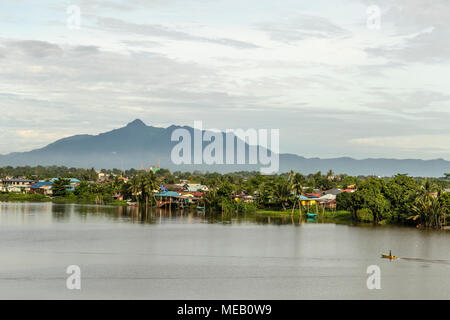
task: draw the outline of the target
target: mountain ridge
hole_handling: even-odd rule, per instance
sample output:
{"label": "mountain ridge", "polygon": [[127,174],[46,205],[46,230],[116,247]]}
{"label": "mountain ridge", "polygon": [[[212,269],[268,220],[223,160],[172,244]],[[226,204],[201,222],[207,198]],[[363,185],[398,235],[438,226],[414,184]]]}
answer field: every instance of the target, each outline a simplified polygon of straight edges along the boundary
{"label": "mountain ridge", "polygon": [[[187,129],[192,135],[195,129],[188,126],[182,126],[172,125],[167,128],[148,126],[140,119],[136,119],[125,126],[95,135],[85,134],[71,136],[60,139],[41,148],[25,152],[17,152],[0,155],[0,166],[41,165],[64,165],[69,167],[102,168],[139,168],[154,165],[161,159],[161,166],[171,170],[190,171],[198,170],[211,172],[216,171],[222,173],[226,172],[248,170],[246,171],[259,170],[260,165],[232,165],[228,164],[218,165],[208,165],[204,164],[196,165],[175,165],[170,159],[170,154],[173,147],[179,141],[171,142],[171,135],[173,131],[179,128]],[[413,159],[369,158],[359,160],[349,157],[325,158],[308,158],[291,153],[281,153],[280,158],[280,172],[285,172],[293,170],[306,174],[322,171],[332,170],[337,173],[344,173],[354,175],[371,175],[390,176],[400,173],[404,173],[414,176],[421,176],[440,177],[450,170],[450,162],[441,158],[431,160]],[[209,143],[203,141],[203,147]],[[248,145],[244,144],[247,152]]]}

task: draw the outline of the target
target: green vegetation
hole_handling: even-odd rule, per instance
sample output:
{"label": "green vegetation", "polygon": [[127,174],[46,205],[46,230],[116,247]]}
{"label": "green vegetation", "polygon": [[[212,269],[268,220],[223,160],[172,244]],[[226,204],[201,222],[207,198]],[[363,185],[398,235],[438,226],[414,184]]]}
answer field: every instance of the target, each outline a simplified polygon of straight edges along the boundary
{"label": "green vegetation", "polygon": [[386,181],[379,178],[370,178],[358,185],[358,189],[355,193],[349,194],[342,193],[337,196],[337,204],[339,209],[347,210],[351,212],[354,220],[367,221],[370,216],[374,224],[385,223],[413,224],[419,227],[428,228],[439,229],[447,225],[448,217],[450,213],[449,198],[448,193],[444,194],[439,184],[433,183],[431,179],[425,179],[422,183],[418,183],[416,179],[403,175],[398,175]]}
{"label": "green vegetation", "polygon": [[[51,199],[42,195],[0,194],[0,201],[50,201],[70,203],[85,203],[119,205],[125,205],[127,200],[142,206],[151,206],[156,203],[155,192],[159,192],[160,185],[175,184],[184,181],[206,185],[210,191],[205,192],[198,205],[206,208],[206,213],[245,214],[306,217],[306,212],[319,213],[318,218],[337,221],[370,222],[376,224],[393,223],[438,229],[447,224],[449,212],[449,193],[444,194],[442,190],[450,188],[450,175],[446,174],[441,178],[424,178],[399,175],[390,178],[368,177],[361,176],[353,177],[342,174],[336,174],[330,171],[325,174],[319,172],[307,175],[292,172],[274,175],[262,175],[258,172],[237,172],[225,174],[194,172],[171,172],[165,168],[155,172],[131,169],[123,172],[117,169],[101,171],[106,174],[106,180],[98,181],[98,176],[94,169],[81,169],[61,167],[39,167],[8,167],[0,168],[0,177],[11,176],[19,176],[42,180],[59,177],[54,183],[52,188],[53,194]],[[298,197],[307,193],[317,193],[334,188],[344,189],[350,186],[356,187],[356,193],[343,192],[338,194],[336,200],[337,208],[328,210],[319,205],[305,205]],[[82,182],[72,191],[67,191],[68,177],[79,178]],[[250,200],[235,199],[237,195],[248,196]]]}
{"label": "green vegetation", "polygon": [[52,200],[48,197],[40,194],[31,194],[11,193],[0,193],[0,201],[22,202],[45,202],[50,201]]}
{"label": "green vegetation", "polygon": [[[325,218],[325,221],[341,221],[352,222],[352,216],[350,212],[341,210],[342,211],[327,211],[319,213],[318,218],[320,221]],[[255,216],[276,217],[289,217],[293,216],[295,218],[302,217],[305,219],[307,218],[305,214],[301,213],[300,214],[298,210],[293,212],[288,210],[286,211],[267,210],[263,209],[260,209],[254,212]]]}

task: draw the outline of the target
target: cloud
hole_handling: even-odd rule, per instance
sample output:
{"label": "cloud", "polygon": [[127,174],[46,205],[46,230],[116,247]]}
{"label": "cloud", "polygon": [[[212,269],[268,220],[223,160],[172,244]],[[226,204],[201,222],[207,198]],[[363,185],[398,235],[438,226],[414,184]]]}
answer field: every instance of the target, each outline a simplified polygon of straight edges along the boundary
{"label": "cloud", "polygon": [[193,35],[182,31],[179,31],[169,27],[155,24],[139,24],[126,22],[120,19],[99,17],[97,20],[97,25],[101,28],[113,32],[130,33],[140,35],[163,38],[181,41],[193,41],[217,44],[242,49],[257,48],[258,46],[252,43],[226,38],[211,38]]}
{"label": "cloud", "polygon": [[41,138],[48,139],[55,139],[59,137],[59,134],[46,132],[42,130],[37,130],[24,129],[20,130],[15,130],[15,132],[20,138],[31,139],[38,139],[36,138],[43,139]]}
{"label": "cloud", "polygon": [[324,39],[329,38],[341,38],[350,36],[350,32],[342,28],[323,17],[306,15],[298,15],[294,18],[286,18],[273,23],[274,22],[260,24],[258,28],[268,33],[273,40],[289,43],[305,39],[316,38]]}
{"label": "cloud", "polygon": [[[45,1],[34,4],[33,17],[24,28],[14,11],[10,19],[0,19],[1,27],[10,37],[0,39],[0,153],[41,147],[58,138],[73,134],[95,134],[119,127],[138,117],[147,123],[168,126],[173,124],[192,125],[194,120],[202,120],[208,128],[281,128],[281,151],[311,156],[342,156],[365,157],[374,155],[400,157],[450,156],[447,151],[440,149],[413,149],[369,145],[373,140],[355,144],[352,139],[417,135],[435,136],[448,132],[449,115],[449,86],[446,76],[450,71],[447,48],[448,4],[433,2],[422,9],[420,1],[375,1],[382,9],[381,30],[368,30],[365,23],[366,11],[360,0],[345,1],[345,6],[336,6],[330,1],[299,2],[255,1],[201,1],[162,0],[146,1],[72,1],[80,6],[82,14],[82,27],[79,31],[66,29],[66,5]],[[16,6],[15,11],[22,12],[23,6]],[[58,137],[49,136],[45,133],[56,133]]]}
{"label": "cloud", "polygon": [[432,27],[427,28],[415,34],[402,37],[398,44],[388,46],[370,47],[366,49],[366,52],[376,57],[384,57],[399,63],[417,62],[424,63],[438,63],[450,60],[450,44],[442,39],[450,39],[450,26],[443,29],[443,27],[438,28]]}
{"label": "cloud", "polygon": [[434,154],[442,157],[443,154],[448,155],[450,154],[450,134],[411,134],[413,135],[401,136],[379,136],[363,138],[355,138],[350,140],[351,145],[352,144],[362,145],[366,147],[387,148],[400,150],[422,155],[427,154]]}
{"label": "cloud", "polygon": [[10,50],[20,51],[23,54],[36,58],[44,58],[50,56],[56,55],[60,55],[62,52],[61,48],[58,45],[43,41],[31,40],[15,40],[6,42],[6,46],[8,46]]}
{"label": "cloud", "polygon": [[372,108],[384,110],[388,109],[392,109],[397,112],[402,113],[411,114],[418,113],[421,117],[426,116],[426,113],[431,111],[436,110],[436,105],[443,103],[450,104],[450,94],[445,94],[441,92],[420,89],[412,91],[408,90],[403,90],[401,91],[397,90],[394,92],[388,88],[371,88],[369,93],[373,96],[378,98],[366,103],[366,105]]}
{"label": "cloud", "polygon": [[81,45],[77,46],[72,49],[74,53],[87,54],[95,54],[99,52],[99,48],[98,46],[88,45]]}
{"label": "cloud", "polygon": [[388,29],[392,38],[398,38],[397,43],[373,48],[368,48],[367,52],[372,55],[378,57],[385,57],[400,62],[439,63],[443,61],[448,61],[450,57],[450,43],[444,39],[450,39],[450,20],[448,19],[449,5],[448,1],[440,0],[429,2],[425,0],[407,0],[409,1],[397,0],[390,1],[384,0],[363,0],[362,2],[368,5],[378,5],[382,11],[381,20],[381,29]]}

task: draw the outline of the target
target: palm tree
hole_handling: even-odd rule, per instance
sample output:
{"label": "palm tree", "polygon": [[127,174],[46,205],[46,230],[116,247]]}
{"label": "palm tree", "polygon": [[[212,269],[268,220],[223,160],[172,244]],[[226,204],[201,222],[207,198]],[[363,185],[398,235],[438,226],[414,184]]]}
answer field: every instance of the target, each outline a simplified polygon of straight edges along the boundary
{"label": "palm tree", "polygon": [[121,181],[116,175],[113,180],[111,182],[111,189],[113,196],[118,195],[120,195],[122,189],[123,183],[122,179]]}
{"label": "palm tree", "polygon": [[336,177],[335,176],[335,172],[334,174],[333,170],[330,169],[327,173],[326,176],[328,180],[333,180],[332,178]]}
{"label": "palm tree", "polygon": [[[291,187],[295,195],[298,202],[299,209],[300,215],[302,212],[300,197],[301,193],[302,195],[303,189],[303,185],[305,178],[302,174],[298,173],[296,173],[296,174],[292,176],[291,185]],[[294,208],[293,206],[292,212],[294,212],[295,206],[295,201],[294,204]]]}
{"label": "palm tree", "polygon": [[215,189],[209,189],[209,191],[204,194],[203,199],[206,208],[207,205],[211,214],[212,210],[212,209],[216,207],[218,203],[218,199],[217,190]]}
{"label": "palm tree", "polygon": [[139,206],[139,194],[141,190],[141,181],[140,176],[136,175],[134,175],[130,181],[130,186],[132,194],[134,195]]}
{"label": "palm tree", "polygon": [[417,214],[409,218],[415,220],[419,220],[421,224],[426,228],[440,229],[445,222],[446,209],[444,205],[436,198],[431,198],[427,200],[423,198],[418,198],[413,208],[413,212]]}
{"label": "palm tree", "polygon": [[445,222],[446,210],[445,205],[439,201],[435,194],[439,191],[439,187],[432,183],[427,179],[425,183],[420,190],[413,207],[413,211],[415,215],[410,217],[410,219],[415,220],[419,220],[421,225],[422,225],[426,228],[431,228],[440,229]]}
{"label": "palm tree", "polygon": [[156,176],[153,171],[150,171],[149,174],[145,175],[142,180],[143,193],[145,194],[146,204],[146,206],[148,206],[149,200],[149,198],[153,199],[156,201],[156,199],[154,199],[154,192],[153,191],[158,188],[158,180]]}
{"label": "palm tree", "polygon": [[301,195],[303,191],[303,186],[305,178],[302,174],[298,173],[296,173],[293,177],[291,181],[292,185],[292,189],[296,195]]}
{"label": "palm tree", "polygon": [[274,191],[274,195],[277,200],[281,202],[284,211],[286,208],[285,203],[290,199],[292,195],[291,190],[292,190],[290,181],[282,179],[284,180],[282,180],[276,184]]}

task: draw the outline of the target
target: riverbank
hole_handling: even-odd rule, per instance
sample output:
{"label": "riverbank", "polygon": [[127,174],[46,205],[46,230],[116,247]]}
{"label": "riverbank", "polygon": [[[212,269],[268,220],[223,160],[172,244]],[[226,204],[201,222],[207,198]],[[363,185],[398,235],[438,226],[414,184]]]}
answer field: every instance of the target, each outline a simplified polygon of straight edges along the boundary
{"label": "riverbank", "polygon": [[[352,222],[352,217],[350,211],[327,211],[323,212],[320,212],[315,219],[320,219],[320,221],[324,220],[327,222]],[[256,216],[262,216],[275,218],[280,217],[278,218],[293,217],[297,218],[301,216],[302,217],[307,218],[306,212],[302,212],[302,214],[297,210],[292,211],[292,210],[279,211],[273,210],[268,210],[260,209],[253,214]]]}
{"label": "riverbank", "polygon": [[78,197],[74,195],[70,195],[66,197],[51,198],[51,197],[40,194],[31,194],[9,193],[0,193],[0,202],[50,202],[64,204],[97,204],[117,206],[128,206],[128,202],[119,200],[103,201],[99,201],[99,199],[93,196],[91,197]]}
{"label": "riverbank", "polygon": [[[51,198],[51,197],[40,194],[29,194],[8,193],[4,194],[0,194],[0,202],[51,202],[59,204],[94,204],[118,206],[128,206],[127,201],[113,200],[100,203],[95,197],[78,197],[74,195],[70,195],[66,197]],[[283,211],[263,209],[259,209],[253,212],[246,213],[246,215],[250,215],[262,217],[282,218],[289,217],[300,217],[300,214],[298,210],[287,210]],[[346,211],[327,211],[319,213],[316,219],[324,220],[327,222],[352,222],[352,218],[350,212]],[[306,218],[306,212],[302,212],[302,217]]]}
{"label": "riverbank", "polygon": [[[294,218],[302,220],[314,221],[339,224],[352,224],[356,223],[353,219],[351,212],[343,210],[334,211],[332,210],[319,211],[316,217],[308,217],[304,209],[301,214],[298,209],[277,210],[263,209],[258,209],[237,214],[259,218],[279,218],[283,219],[288,218]],[[63,197],[53,198],[40,194],[0,193],[0,202],[50,202],[58,204],[77,204],[94,205],[117,206],[129,206],[128,202],[123,200],[115,200],[103,201],[96,196],[78,197],[73,194]],[[366,210],[358,210],[358,224],[372,224],[372,215]],[[380,220],[379,225],[404,225],[386,220]],[[443,230],[449,230],[450,227],[446,226]]]}

